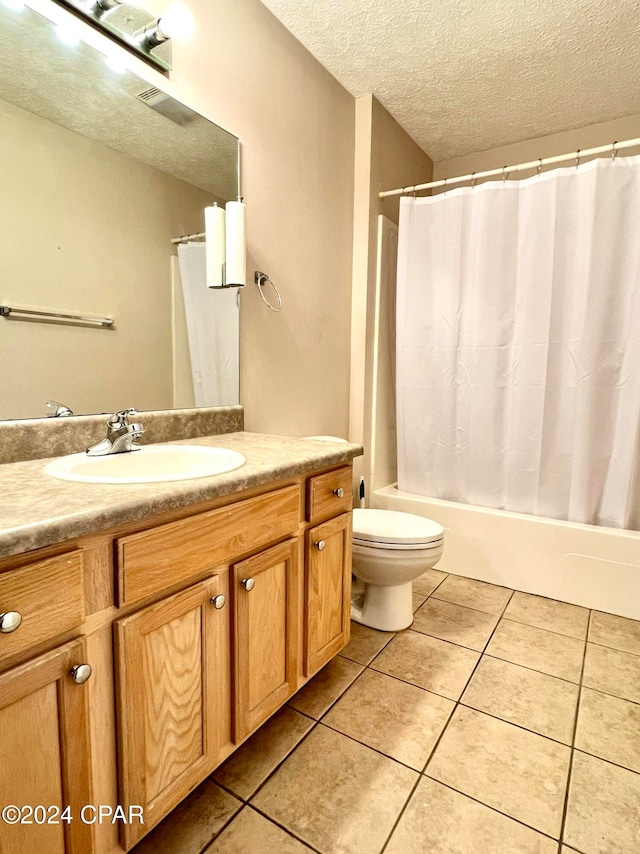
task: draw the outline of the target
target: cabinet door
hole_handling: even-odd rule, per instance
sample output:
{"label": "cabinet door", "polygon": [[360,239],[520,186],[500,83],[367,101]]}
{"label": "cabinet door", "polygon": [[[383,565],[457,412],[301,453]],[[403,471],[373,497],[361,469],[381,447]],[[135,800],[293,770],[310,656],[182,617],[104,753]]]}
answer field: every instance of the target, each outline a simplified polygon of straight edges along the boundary
{"label": "cabinet door", "polygon": [[115,623],[118,700],[119,771],[121,796],[124,805],[141,805],[144,809],[144,825],[122,825],[123,843],[127,849],[176,806],[219,762],[224,748],[230,741],[230,664],[229,607],[218,598],[227,594],[227,576],[224,572]]}
{"label": "cabinet door", "polygon": [[305,676],[309,677],[333,657],[349,640],[350,624],[351,568],[351,513],[330,520],[309,530],[307,534],[305,592],[306,609],[305,618]]}
{"label": "cabinet door", "polygon": [[57,807],[61,813],[68,805],[71,822],[63,821],[52,809],[46,813],[47,820],[60,822],[41,824],[42,814],[25,815],[32,823],[10,825],[5,822],[0,825],[0,850],[5,854],[24,854],[28,852],[46,852],[50,854],[90,854],[94,847],[92,826],[81,822],[81,807],[91,803],[88,685],[75,683],[70,670],[75,666],[86,663],[84,641],[76,640],[0,675],[0,805]]}
{"label": "cabinet door", "polygon": [[300,545],[298,540],[290,540],[233,566],[235,610],[235,742],[239,741],[265,720],[295,692],[298,662],[298,557]]}

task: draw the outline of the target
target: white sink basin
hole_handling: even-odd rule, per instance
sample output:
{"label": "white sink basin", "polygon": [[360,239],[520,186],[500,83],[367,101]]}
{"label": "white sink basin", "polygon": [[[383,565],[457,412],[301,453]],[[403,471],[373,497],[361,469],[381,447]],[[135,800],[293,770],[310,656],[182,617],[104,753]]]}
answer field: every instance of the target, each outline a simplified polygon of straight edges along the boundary
{"label": "white sink basin", "polygon": [[162,482],[199,478],[225,473],[241,467],[246,461],[245,456],[235,451],[217,447],[164,445],[163,444],[145,446],[135,451],[95,457],[82,453],[61,457],[47,464],[45,473],[59,479],[77,482],[119,484]]}

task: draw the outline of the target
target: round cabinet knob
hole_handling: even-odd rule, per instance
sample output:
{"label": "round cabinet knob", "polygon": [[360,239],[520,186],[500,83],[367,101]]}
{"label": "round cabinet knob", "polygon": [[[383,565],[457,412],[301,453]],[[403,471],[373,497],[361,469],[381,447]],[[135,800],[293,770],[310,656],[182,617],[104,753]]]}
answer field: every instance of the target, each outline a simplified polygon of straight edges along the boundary
{"label": "round cabinet knob", "polygon": [[242,579],[241,584],[248,593],[254,588],[255,584],[255,579],[251,578]]}
{"label": "round cabinet knob", "polygon": [[8,612],[0,613],[0,633],[12,633],[19,627],[22,621],[22,615],[18,612],[10,611]]}
{"label": "round cabinet knob", "polygon": [[325,548],[326,544],[324,540],[319,540],[321,541],[314,542],[314,545],[318,551],[323,551]]}
{"label": "round cabinet knob", "polygon": [[71,667],[70,674],[73,680],[77,684],[83,684],[89,679],[92,673],[92,667],[88,664],[82,664]]}
{"label": "round cabinet knob", "polygon": [[222,594],[218,595],[210,599],[211,604],[217,609],[222,609],[226,602],[226,597]]}
{"label": "round cabinet knob", "polygon": [[337,498],[342,499],[344,496],[344,489],[341,487],[338,488],[333,490],[333,493]]}

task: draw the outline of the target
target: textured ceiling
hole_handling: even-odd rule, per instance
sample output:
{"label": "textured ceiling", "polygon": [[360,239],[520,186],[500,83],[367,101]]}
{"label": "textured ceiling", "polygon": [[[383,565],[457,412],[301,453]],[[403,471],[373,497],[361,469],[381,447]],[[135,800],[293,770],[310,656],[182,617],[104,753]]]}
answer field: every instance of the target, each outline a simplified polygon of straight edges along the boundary
{"label": "textured ceiling", "polygon": [[436,161],[640,112],[640,0],[294,0],[261,0],[334,76],[355,96],[372,92],[417,142]]}

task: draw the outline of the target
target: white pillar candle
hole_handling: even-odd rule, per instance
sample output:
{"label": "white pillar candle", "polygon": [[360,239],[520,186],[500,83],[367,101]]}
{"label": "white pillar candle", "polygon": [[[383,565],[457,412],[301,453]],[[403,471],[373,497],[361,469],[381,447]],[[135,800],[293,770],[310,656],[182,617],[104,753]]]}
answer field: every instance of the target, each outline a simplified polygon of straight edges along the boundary
{"label": "white pillar candle", "polygon": [[237,287],[246,285],[246,205],[240,201],[231,201],[226,203],[226,287]]}
{"label": "white pillar candle", "polygon": [[219,288],[224,286],[224,268],[226,244],[225,210],[221,207],[216,205],[205,208],[206,273],[206,280],[208,288]]}

